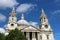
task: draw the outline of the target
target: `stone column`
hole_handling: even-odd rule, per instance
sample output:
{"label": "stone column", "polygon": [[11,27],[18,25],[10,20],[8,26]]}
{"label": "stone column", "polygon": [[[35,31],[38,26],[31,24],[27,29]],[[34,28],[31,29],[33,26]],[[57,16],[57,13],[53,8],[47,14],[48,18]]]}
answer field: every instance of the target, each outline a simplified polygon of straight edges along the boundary
{"label": "stone column", "polygon": [[32,34],[32,40],[36,40],[35,33],[34,31]]}
{"label": "stone column", "polygon": [[41,34],[37,33],[38,37],[38,40],[40,40],[40,35]]}
{"label": "stone column", "polygon": [[30,40],[29,32],[26,33],[26,38],[29,40]]}

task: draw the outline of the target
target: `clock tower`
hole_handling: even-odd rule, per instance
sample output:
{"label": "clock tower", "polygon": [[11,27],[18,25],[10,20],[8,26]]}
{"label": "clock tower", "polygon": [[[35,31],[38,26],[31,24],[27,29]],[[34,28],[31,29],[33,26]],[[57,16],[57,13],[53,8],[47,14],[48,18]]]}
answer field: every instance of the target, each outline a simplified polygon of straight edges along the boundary
{"label": "clock tower", "polygon": [[41,35],[41,40],[54,40],[53,35],[53,31],[48,21],[48,19],[43,9],[42,8],[42,13],[40,17],[40,21],[41,25],[40,23]]}
{"label": "clock tower", "polygon": [[17,26],[17,21],[16,23],[17,20],[15,8],[13,8],[11,14],[10,12],[8,23],[6,29],[7,32],[11,30],[14,30]]}

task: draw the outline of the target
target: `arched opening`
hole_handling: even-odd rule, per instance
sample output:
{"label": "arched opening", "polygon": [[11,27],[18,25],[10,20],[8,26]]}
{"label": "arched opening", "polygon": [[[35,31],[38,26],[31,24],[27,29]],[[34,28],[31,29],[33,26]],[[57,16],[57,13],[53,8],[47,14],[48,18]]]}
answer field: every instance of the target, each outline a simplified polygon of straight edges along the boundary
{"label": "arched opening", "polygon": [[47,36],[47,39],[49,39],[49,35],[45,35]]}

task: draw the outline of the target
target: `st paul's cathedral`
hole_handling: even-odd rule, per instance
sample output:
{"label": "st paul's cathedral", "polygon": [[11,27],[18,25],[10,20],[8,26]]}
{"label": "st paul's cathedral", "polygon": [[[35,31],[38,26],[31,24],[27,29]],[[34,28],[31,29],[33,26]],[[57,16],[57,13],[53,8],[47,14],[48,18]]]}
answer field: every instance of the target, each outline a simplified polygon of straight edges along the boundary
{"label": "st paul's cathedral", "polygon": [[40,18],[40,24],[38,28],[37,29],[37,25],[36,27],[34,26],[26,20],[25,21],[24,14],[25,13],[22,13],[21,18],[18,22],[17,19],[17,18],[15,9],[13,8],[9,16],[9,19],[7,25],[5,29],[6,29],[6,34],[9,33],[10,30],[14,30],[15,28],[19,28],[17,29],[21,30],[21,32],[25,35],[28,40],[54,40],[53,30],[50,25],[48,21],[48,19],[43,9],[42,10]]}

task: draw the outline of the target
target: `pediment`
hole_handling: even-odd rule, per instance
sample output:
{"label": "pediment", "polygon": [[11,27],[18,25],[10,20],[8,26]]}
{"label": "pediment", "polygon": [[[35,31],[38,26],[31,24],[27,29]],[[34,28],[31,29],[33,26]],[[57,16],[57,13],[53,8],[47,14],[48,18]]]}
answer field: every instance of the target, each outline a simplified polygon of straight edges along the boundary
{"label": "pediment", "polygon": [[24,28],[20,31],[27,32],[39,32],[40,30],[38,28],[31,26]]}

